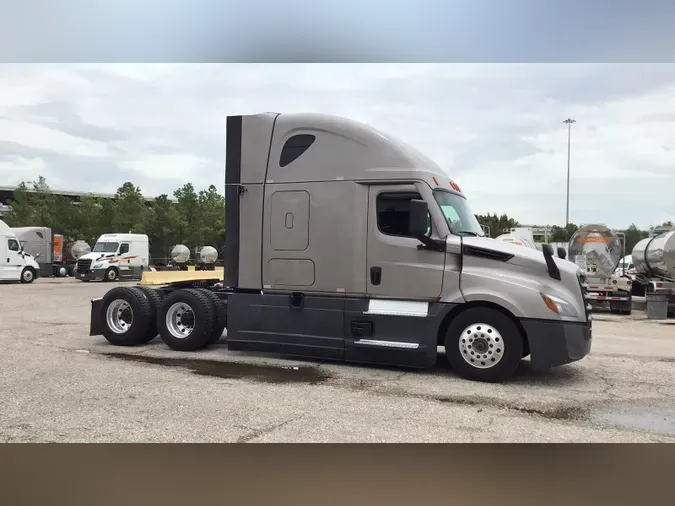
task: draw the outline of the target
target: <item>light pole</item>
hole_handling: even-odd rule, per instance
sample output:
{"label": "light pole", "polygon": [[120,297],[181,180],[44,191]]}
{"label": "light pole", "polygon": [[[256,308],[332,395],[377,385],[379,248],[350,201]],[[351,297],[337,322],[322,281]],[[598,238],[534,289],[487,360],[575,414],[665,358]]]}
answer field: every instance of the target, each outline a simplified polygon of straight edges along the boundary
{"label": "light pole", "polygon": [[569,223],[569,207],[570,185],[570,158],[571,136],[571,124],[577,122],[573,119],[569,118],[562,122],[568,124],[568,139],[567,162],[567,180],[566,203],[566,230]]}

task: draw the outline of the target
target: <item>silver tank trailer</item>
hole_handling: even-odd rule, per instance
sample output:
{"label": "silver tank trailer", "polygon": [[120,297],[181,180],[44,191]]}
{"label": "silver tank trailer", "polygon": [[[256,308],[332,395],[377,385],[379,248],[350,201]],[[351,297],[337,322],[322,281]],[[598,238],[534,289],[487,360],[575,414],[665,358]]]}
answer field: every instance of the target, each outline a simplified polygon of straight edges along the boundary
{"label": "silver tank trailer", "polygon": [[171,256],[172,261],[178,264],[184,264],[188,262],[190,258],[190,250],[186,245],[178,244],[172,248],[170,256]]}
{"label": "silver tank trailer", "polygon": [[91,246],[87,242],[82,240],[79,240],[67,245],[67,256],[68,258],[76,261],[83,256],[91,252]]}
{"label": "silver tank trailer", "polygon": [[217,250],[213,247],[209,246],[205,246],[200,249],[198,254],[199,256],[199,261],[196,267],[196,270],[209,270],[207,271],[215,270],[215,263],[217,259],[218,255]]}
{"label": "silver tank trailer", "polygon": [[632,257],[633,263],[637,272],[648,277],[658,277],[670,279],[675,279],[675,229],[653,237],[647,238],[640,241],[635,245],[632,251]]}
{"label": "silver tank trailer", "polygon": [[619,236],[606,226],[598,224],[584,226],[576,231],[570,239],[568,248],[569,260],[578,265],[590,277],[610,277],[617,267],[622,256],[622,244]]}
{"label": "silver tank trailer", "polygon": [[201,263],[208,264],[215,264],[216,260],[217,260],[218,256],[217,250],[213,247],[207,246],[201,249],[199,253]]}

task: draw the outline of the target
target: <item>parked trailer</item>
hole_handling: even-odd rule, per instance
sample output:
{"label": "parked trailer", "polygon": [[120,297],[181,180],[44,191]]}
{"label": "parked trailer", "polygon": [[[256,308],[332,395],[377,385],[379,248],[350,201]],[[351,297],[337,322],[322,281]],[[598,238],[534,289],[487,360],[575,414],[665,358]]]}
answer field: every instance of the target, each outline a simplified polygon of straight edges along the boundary
{"label": "parked trailer", "polygon": [[226,238],[223,284],[200,283],[200,270],[189,284],[176,283],[156,289],[145,287],[117,287],[92,302],[90,336],[103,335],[112,344],[123,346],[144,344],[159,334],[170,349],[187,351],[204,348],[218,340],[227,327],[227,349],[275,353],[366,363],[423,368],[436,364],[438,346],[443,346],[452,368],[465,379],[498,382],[512,377],[521,359],[529,355],[533,368],[548,368],[580,360],[590,352],[593,328],[582,271],[570,262],[555,259],[549,245],[540,252],[485,237],[464,194],[439,166],[413,148],[367,126],[342,118],[322,115],[265,113],[227,118],[226,157]]}
{"label": "parked trailer", "polygon": [[570,239],[568,248],[570,255],[570,260],[579,265],[586,275],[590,300],[593,307],[601,307],[608,306],[612,313],[629,315],[632,311],[632,279],[627,275],[615,272],[621,258],[625,256],[625,238],[622,233],[618,233],[601,224],[591,224],[582,227],[576,231]]}
{"label": "parked trailer", "polygon": [[634,247],[632,253],[632,259],[636,273],[635,282],[643,286],[647,293],[660,293],[668,295],[668,316],[675,316],[675,229],[667,232],[641,240]]}
{"label": "parked trailer", "polygon": [[22,245],[24,251],[31,254],[37,261],[40,267],[40,275],[44,277],[64,277],[68,275],[72,276],[78,257],[91,251],[90,246],[84,241],[76,241],[65,245],[63,235],[55,233],[48,227],[34,226],[30,227],[17,227],[12,229]]}

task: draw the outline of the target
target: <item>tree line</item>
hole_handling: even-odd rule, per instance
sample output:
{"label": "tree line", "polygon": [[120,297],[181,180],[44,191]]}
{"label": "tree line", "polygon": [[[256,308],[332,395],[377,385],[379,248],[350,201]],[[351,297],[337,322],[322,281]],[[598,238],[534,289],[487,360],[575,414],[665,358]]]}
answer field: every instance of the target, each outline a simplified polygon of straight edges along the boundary
{"label": "tree line", "polygon": [[224,242],[224,198],[212,184],[208,189],[197,192],[191,183],[187,183],[173,192],[173,201],[166,193],[150,200],[143,197],[141,189],[129,181],[119,187],[112,199],[94,196],[82,196],[78,201],[53,193],[43,176],[36,181],[19,184],[10,203],[11,211],[3,218],[10,227],[37,226],[49,227],[56,233],[63,234],[65,241],[85,240],[92,246],[100,235],[107,233],[143,233],[148,235],[150,244],[150,254],[153,260],[167,260],[171,247],[177,244],[184,244],[194,251],[195,247],[214,246],[222,257]]}
{"label": "tree line", "polygon": [[[221,253],[224,245],[224,197],[213,184],[208,189],[197,192],[191,183],[187,183],[173,192],[173,201],[166,193],[150,200],[143,197],[141,189],[129,181],[119,187],[112,199],[94,196],[83,196],[78,201],[53,193],[43,176],[36,181],[22,182],[15,191],[13,199],[9,202],[11,210],[4,219],[10,227],[37,226],[50,227],[54,232],[62,234],[66,241],[84,240],[93,245],[100,234],[116,232],[146,233],[149,237],[151,257],[155,260],[166,259],[172,246],[183,243],[192,249],[202,246],[213,246]],[[480,224],[488,228],[490,237],[497,237],[506,229],[520,226],[519,222],[505,214],[488,214],[476,215]],[[622,231],[626,238],[626,251],[628,255],[636,243],[649,235],[649,231],[639,229],[634,224]],[[574,223],[565,227],[551,226],[549,238],[550,242],[567,242],[578,228]],[[672,222],[666,222],[661,226],[673,226]]]}

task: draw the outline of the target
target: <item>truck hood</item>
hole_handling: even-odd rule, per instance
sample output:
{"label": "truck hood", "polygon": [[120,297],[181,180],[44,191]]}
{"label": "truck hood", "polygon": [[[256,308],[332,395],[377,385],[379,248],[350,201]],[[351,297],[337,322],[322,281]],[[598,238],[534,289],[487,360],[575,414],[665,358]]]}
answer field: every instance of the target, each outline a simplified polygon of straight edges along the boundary
{"label": "truck hood", "polygon": [[79,260],[92,260],[92,262],[106,257],[113,257],[116,255],[113,253],[106,253],[94,252],[90,252],[80,257]]}
{"label": "truck hood", "polygon": [[[547,269],[545,258],[543,252],[538,250],[486,237],[476,237],[469,236],[461,238],[464,245],[501,252],[513,255],[513,258],[509,260],[509,263],[514,264],[526,269],[532,269],[537,270],[542,268]],[[578,266],[572,262],[554,256],[554,260],[560,271],[576,277],[579,270]]]}

